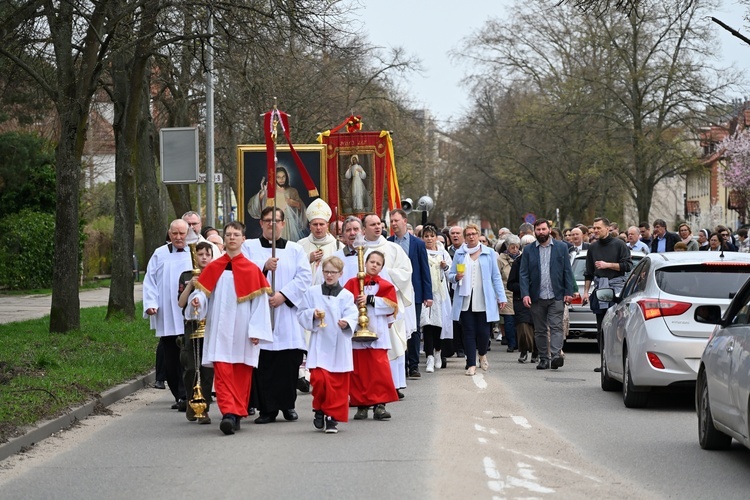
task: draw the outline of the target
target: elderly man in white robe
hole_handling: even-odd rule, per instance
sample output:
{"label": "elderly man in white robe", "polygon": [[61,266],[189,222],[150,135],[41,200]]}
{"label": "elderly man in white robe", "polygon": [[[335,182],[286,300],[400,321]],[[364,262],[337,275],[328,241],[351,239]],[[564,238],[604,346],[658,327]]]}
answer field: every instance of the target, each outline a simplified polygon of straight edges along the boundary
{"label": "elderly man in white robe", "polygon": [[[262,344],[257,374],[253,381],[252,406],[259,409],[260,415],[255,421],[256,425],[274,422],[280,410],[286,420],[293,421],[299,419],[295,407],[299,369],[307,347],[304,331],[297,319],[297,309],[311,283],[311,270],[307,256],[300,245],[281,238],[284,223],[284,211],[268,207],[261,212],[262,234],[261,238],[244,241],[241,251],[265,273],[274,290],[269,300],[273,315],[273,342]],[[276,255],[272,256],[272,239],[275,235],[276,241]]]}
{"label": "elderly man in white robe", "polygon": [[197,311],[199,319],[206,318],[206,331],[201,364],[214,367],[214,382],[217,404],[223,416],[219,429],[225,434],[232,434],[240,428],[240,419],[246,417],[254,370],[258,365],[260,353],[260,342],[271,343],[273,339],[268,298],[271,288],[258,266],[248,260],[241,252],[241,246],[245,239],[245,227],[241,222],[232,221],[225,228],[225,233],[227,253],[214,260],[202,271],[194,292],[189,297],[192,308],[187,308],[185,313],[186,319],[194,319]]}
{"label": "elderly man in white robe", "polygon": [[399,315],[389,330],[391,337],[391,347],[389,354],[394,382],[397,389],[406,388],[406,373],[405,356],[408,338],[412,332],[416,331],[417,327],[414,306],[414,292],[411,277],[413,270],[411,261],[402,248],[397,244],[386,240],[381,234],[382,228],[380,219],[377,215],[367,214],[363,221],[363,227],[364,237],[368,251],[379,250],[385,255],[385,264],[381,275],[395,286],[397,293]]}
{"label": "elderly man in white robe", "polygon": [[163,351],[167,384],[176,401],[172,409],[186,410],[186,392],[182,378],[180,359],[180,347],[176,344],[177,339],[184,334],[184,323],[181,309],[177,303],[179,279],[182,272],[192,269],[192,262],[189,250],[185,248],[188,225],[184,220],[176,219],[170,224],[169,231],[170,243],[156,249],[149,260],[143,283],[143,318],[149,318],[151,328],[159,339],[160,347]]}

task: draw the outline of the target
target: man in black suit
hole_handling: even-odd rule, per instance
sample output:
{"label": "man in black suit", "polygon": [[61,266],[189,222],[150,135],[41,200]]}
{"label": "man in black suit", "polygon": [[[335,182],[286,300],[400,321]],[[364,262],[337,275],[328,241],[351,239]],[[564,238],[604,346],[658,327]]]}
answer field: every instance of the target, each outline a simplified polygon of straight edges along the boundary
{"label": "man in black suit", "polygon": [[410,378],[419,378],[421,375],[418,368],[419,362],[420,338],[419,323],[422,305],[430,308],[432,304],[432,285],[425,243],[419,238],[413,236],[407,230],[407,213],[399,208],[390,212],[391,226],[395,235],[388,238],[388,240],[396,243],[404,249],[412,264],[413,271],[411,280],[414,290],[414,304],[416,316],[417,331],[411,334],[407,342],[407,370]]}
{"label": "man in black suit", "polygon": [[581,229],[576,227],[570,230],[570,234],[571,242],[572,246],[568,249],[570,253],[577,253],[583,250],[587,250],[591,244],[583,241],[583,233]]}
{"label": "man in black suit", "polygon": [[653,224],[653,238],[651,244],[651,253],[662,253],[674,251],[674,245],[682,239],[676,233],[672,233],[667,230],[666,222],[662,219],[656,219]]}

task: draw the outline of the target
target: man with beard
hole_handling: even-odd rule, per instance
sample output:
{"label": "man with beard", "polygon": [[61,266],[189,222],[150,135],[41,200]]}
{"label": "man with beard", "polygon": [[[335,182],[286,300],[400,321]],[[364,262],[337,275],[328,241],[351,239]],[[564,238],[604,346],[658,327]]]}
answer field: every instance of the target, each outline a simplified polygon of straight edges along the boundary
{"label": "man with beard", "polygon": [[[586,258],[586,268],[584,273],[585,281],[582,297],[582,303],[586,304],[589,300],[589,291],[591,283],[595,283],[595,288],[613,288],[617,294],[625,284],[625,274],[632,269],[631,252],[626,243],[616,237],[611,237],[608,227],[610,222],[605,218],[599,217],[594,220],[594,229],[598,237],[597,241],[590,246]],[[594,295],[591,299],[591,309],[595,313],[597,321],[597,336],[599,351],[603,350],[603,340],[601,332],[602,319],[611,304],[599,302]],[[594,370],[600,372],[601,366]]]}
{"label": "man with beard", "polygon": [[[279,166],[276,170],[276,185],[275,204],[276,208],[283,211],[285,222],[281,237],[288,241],[296,242],[302,238],[307,224],[305,205],[296,188],[291,186],[287,168]],[[247,210],[249,215],[256,219],[262,218],[262,212],[268,204],[267,197],[267,183],[265,177],[261,181],[260,190],[247,202]]]}
{"label": "man with beard", "polygon": [[533,245],[528,245],[522,255],[520,269],[520,289],[524,307],[530,308],[540,360],[537,366],[537,370],[558,369],[564,365],[564,358],[561,353],[564,340],[563,317],[565,304],[572,300],[574,279],[567,247],[564,243],[550,237],[550,223],[545,219],[537,219],[534,223],[534,231],[537,242]]}

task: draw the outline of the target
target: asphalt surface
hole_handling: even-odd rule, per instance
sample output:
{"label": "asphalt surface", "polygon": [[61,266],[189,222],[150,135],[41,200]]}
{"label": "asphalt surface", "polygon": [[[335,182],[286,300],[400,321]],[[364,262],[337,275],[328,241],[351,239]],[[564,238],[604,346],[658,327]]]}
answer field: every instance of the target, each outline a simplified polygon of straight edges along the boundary
{"label": "asphalt surface", "polygon": [[[0,323],[9,323],[40,318],[49,315],[51,304],[51,295],[10,295],[0,297]],[[109,288],[101,288],[81,291],[79,295],[80,307],[84,308],[100,306],[107,306],[109,295]],[[134,292],[135,301],[138,302],[142,300],[142,283],[135,283]]]}

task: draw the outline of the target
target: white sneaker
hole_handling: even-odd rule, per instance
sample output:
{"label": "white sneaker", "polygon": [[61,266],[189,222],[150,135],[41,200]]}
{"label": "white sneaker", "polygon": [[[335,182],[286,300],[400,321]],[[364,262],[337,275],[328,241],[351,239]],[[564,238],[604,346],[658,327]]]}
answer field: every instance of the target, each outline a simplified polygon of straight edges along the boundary
{"label": "white sneaker", "polygon": [[441,351],[435,351],[434,360],[435,360],[434,364],[434,368],[439,369],[443,368],[442,367],[442,362]]}
{"label": "white sneaker", "polygon": [[434,356],[429,356],[427,357],[426,368],[426,372],[429,373],[433,373],[434,371],[435,365],[435,361]]}

